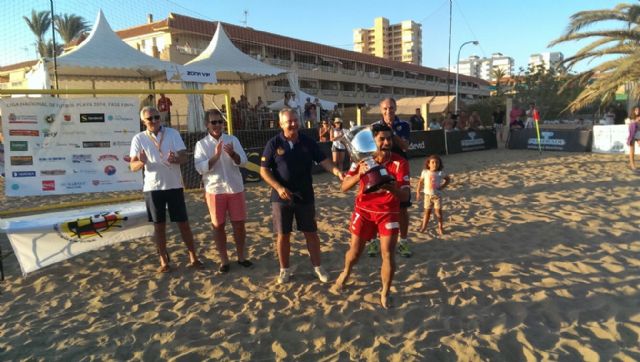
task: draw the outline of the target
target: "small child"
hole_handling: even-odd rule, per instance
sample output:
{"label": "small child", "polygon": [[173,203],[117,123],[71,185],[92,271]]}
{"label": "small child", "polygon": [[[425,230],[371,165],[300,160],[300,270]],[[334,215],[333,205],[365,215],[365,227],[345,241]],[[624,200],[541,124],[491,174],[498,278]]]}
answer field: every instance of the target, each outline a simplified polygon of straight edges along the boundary
{"label": "small child", "polygon": [[420,176],[416,190],[416,200],[419,201],[423,192],[425,196],[423,220],[419,232],[425,232],[430,218],[432,208],[435,209],[435,213],[438,223],[438,234],[442,237],[443,231],[442,198],[442,191],[450,182],[450,177],[444,173],[442,161],[438,155],[431,155],[426,159],[425,164]]}

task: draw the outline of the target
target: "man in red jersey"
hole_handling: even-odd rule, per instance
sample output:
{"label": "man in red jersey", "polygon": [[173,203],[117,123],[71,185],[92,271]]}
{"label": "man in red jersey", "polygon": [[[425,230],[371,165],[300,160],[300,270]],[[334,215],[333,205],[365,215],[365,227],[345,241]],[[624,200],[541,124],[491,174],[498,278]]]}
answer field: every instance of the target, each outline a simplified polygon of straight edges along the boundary
{"label": "man in red jersey", "polygon": [[382,260],[381,271],[382,290],[380,297],[380,301],[383,308],[389,308],[391,303],[389,293],[395,269],[395,249],[398,241],[399,225],[400,203],[408,200],[410,196],[409,167],[407,160],[391,151],[393,143],[393,131],[385,124],[373,124],[371,130],[378,149],[374,157],[375,161],[382,165],[395,181],[382,186],[377,192],[364,193],[364,183],[360,177],[367,171],[365,162],[353,163],[342,183],[341,190],[345,192],[359,183],[359,189],[355,200],[355,204],[351,219],[350,230],[352,234],[350,242],[350,247],[345,256],[345,268],[336,281],[335,286],[337,290],[342,289],[350,275],[352,268],[357,262],[365,247],[366,242],[372,239],[378,233],[380,237],[380,252]]}

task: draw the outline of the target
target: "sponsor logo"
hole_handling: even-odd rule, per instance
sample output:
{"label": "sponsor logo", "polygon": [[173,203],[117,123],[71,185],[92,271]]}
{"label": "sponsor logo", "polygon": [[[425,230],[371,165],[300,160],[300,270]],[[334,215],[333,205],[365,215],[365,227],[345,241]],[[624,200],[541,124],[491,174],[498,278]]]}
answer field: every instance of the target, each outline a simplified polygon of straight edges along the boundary
{"label": "sponsor logo", "polygon": [[19,184],[15,184],[15,183],[11,185],[11,189],[14,190],[14,191],[19,189],[20,187],[20,185]]}
{"label": "sponsor logo", "polygon": [[477,134],[474,132],[468,132],[467,135],[469,139],[460,141],[462,149],[466,151],[471,150],[484,149],[485,142],[483,138],[480,138],[476,139]]}
{"label": "sponsor logo", "polygon": [[56,137],[58,133],[59,132],[51,132],[51,131],[47,129],[43,129],[42,131],[43,137],[47,138],[48,137]]}
{"label": "sponsor logo", "polygon": [[114,176],[117,170],[115,166],[111,165],[107,165],[104,169],[104,173],[109,176]]}
{"label": "sponsor logo", "polygon": [[109,180],[100,180],[96,179],[91,181],[94,186],[105,185],[109,185],[113,184],[113,181]]}
{"label": "sponsor logo", "polygon": [[83,142],[82,143],[82,147],[85,148],[109,148],[110,146],[110,141],[85,141]]}
{"label": "sponsor logo", "polygon": [[114,133],[121,134],[135,133],[134,132],[136,131],[125,129],[121,129],[123,130],[114,130]]}
{"label": "sponsor logo", "polygon": [[73,154],[72,157],[72,162],[75,163],[91,163],[92,161],[92,156],[89,154]]}
{"label": "sponsor logo", "polygon": [[118,115],[108,115],[107,118],[108,121],[133,121],[134,119],[135,118]]}
{"label": "sponsor logo", "polygon": [[10,163],[13,167],[14,166],[33,165],[33,157],[31,156],[11,156],[10,159]]}
{"label": "sponsor logo", "polygon": [[54,180],[43,180],[42,183],[42,191],[55,191],[56,188]]}
{"label": "sponsor logo", "polygon": [[72,118],[70,114],[65,114],[63,117],[63,118],[65,122],[69,122],[73,119]]}
{"label": "sponsor logo", "polygon": [[123,161],[124,161],[128,163],[131,162],[131,157],[129,155],[125,155],[122,157]]}
{"label": "sponsor logo", "polygon": [[208,72],[190,71],[188,71],[186,72],[188,76],[201,77],[210,77],[212,73]]}
{"label": "sponsor logo", "polygon": [[56,143],[55,146],[60,147],[71,147],[80,148],[81,146],[80,144],[74,143]]}
{"label": "sponsor logo", "polygon": [[14,113],[10,113],[8,117],[9,123],[12,124],[36,124],[38,123],[37,118],[37,116],[33,115],[15,115]]}
{"label": "sponsor logo", "polygon": [[117,180],[117,183],[136,183],[139,181],[135,180]]}
{"label": "sponsor logo", "polygon": [[60,156],[56,156],[52,157],[42,157],[38,158],[38,161],[41,162],[50,162],[65,161],[66,159],[66,157]]}
{"label": "sponsor logo", "polygon": [[280,156],[284,155],[285,154],[285,150],[283,148],[279,147],[278,147],[276,151],[277,155]]}
{"label": "sponsor logo", "polygon": [[131,146],[131,141],[113,141],[112,144],[114,146]]}
{"label": "sponsor logo", "polygon": [[93,174],[97,173],[97,171],[92,169],[73,169],[73,173],[76,174]]}
{"label": "sponsor logo", "polygon": [[50,124],[54,122],[55,120],[55,114],[50,114],[46,116],[45,117],[44,119],[46,123]]}
{"label": "sponsor logo", "polygon": [[[558,146],[562,147],[565,146],[566,142],[564,139],[557,139],[553,138],[555,134],[554,132],[544,131],[540,132],[541,136],[540,144],[544,146]],[[527,141],[529,145],[535,145],[537,148],[537,139],[535,138],[531,138]]]}
{"label": "sponsor logo", "polygon": [[15,129],[13,130],[9,130],[9,135],[12,136],[29,136],[38,137],[41,133],[37,130],[25,130]]}
{"label": "sponsor logo", "polygon": [[74,190],[81,189],[87,183],[84,181],[71,181],[69,182],[65,182],[61,183],[61,186],[68,190]]}
{"label": "sponsor logo", "polygon": [[98,157],[98,161],[102,161],[109,160],[118,161],[118,157],[116,155],[110,154],[103,154]]}
{"label": "sponsor logo", "polygon": [[418,143],[410,143],[409,147],[408,148],[409,150],[424,149],[426,148],[425,143],[426,142],[422,141]]}
{"label": "sponsor logo", "polygon": [[12,177],[18,178],[19,177],[34,177],[36,176],[36,172],[34,171],[13,171],[12,173]]}
{"label": "sponsor logo", "polygon": [[104,123],[105,121],[105,115],[101,113],[83,113],[85,114],[80,114],[80,123]]}
{"label": "sponsor logo", "polygon": [[26,141],[10,141],[10,151],[28,151],[28,142]]}
{"label": "sponsor logo", "polygon": [[50,170],[41,170],[40,173],[41,175],[52,176],[66,175],[66,170],[60,169],[54,169]]}

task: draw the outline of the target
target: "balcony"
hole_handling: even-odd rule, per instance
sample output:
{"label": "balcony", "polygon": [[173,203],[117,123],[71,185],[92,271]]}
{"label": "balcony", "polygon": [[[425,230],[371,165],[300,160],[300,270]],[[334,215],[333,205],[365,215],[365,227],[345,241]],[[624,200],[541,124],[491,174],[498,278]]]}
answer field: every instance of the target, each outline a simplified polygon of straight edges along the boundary
{"label": "balcony", "polygon": [[323,95],[330,96],[337,96],[339,95],[339,91],[337,90],[335,90],[323,89],[322,92]]}
{"label": "balcony", "polygon": [[341,69],[341,73],[347,75],[357,75],[357,71],[354,69]]}
{"label": "balcony", "polygon": [[311,95],[317,95],[318,93],[318,89],[314,88],[301,88],[302,91]]}
{"label": "balcony", "polygon": [[198,48],[194,48],[188,45],[180,46],[181,45],[176,45],[176,47],[177,51],[181,54],[190,55],[197,55],[201,53],[205,49]]}
{"label": "balcony", "polygon": [[291,66],[292,62],[290,60],[273,58],[268,58],[267,61],[271,64],[273,65],[287,67],[287,68]]}

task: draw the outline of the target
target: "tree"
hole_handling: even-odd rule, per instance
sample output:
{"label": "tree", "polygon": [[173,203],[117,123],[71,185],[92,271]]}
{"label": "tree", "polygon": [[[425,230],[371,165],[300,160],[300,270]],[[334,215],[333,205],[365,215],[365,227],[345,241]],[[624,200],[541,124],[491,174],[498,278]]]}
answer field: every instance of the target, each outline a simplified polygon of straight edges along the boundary
{"label": "tree", "polygon": [[493,68],[490,73],[490,77],[496,81],[496,96],[500,97],[502,95],[501,88],[501,82],[500,84],[501,79],[505,77],[507,75],[506,74],[505,70],[499,67],[493,67]]}
{"label": "tree", "polygon": [[[571,16],[571,22],[563,35],[549,44],[550,47],[557,44],[570,41],[591,40],[592,42],[581,49],[574,55],[562,61],[568,70],[581,61],[592,61],[605,57],[604,62],[567,80],[561,91],[577,84],[585,87],[570,104],[569,108],[574,111],[598,102],[603,105],[608,104],[615,99],[615,92],[620,86],[637,81],[640,77],[640,34],[638,30],[640,25],[640,5],[622,3],[617,5],[611,10],[607,9],[578,12]],[[619,24],[615,27],[588,31],[584,28],[601,23],[607,26]],[[638,89],[632,89],[632,98],[638,98]]]}
{"label": "tree", "polygon": [[89,25],[83,17],[72,14],[64,14],[60,15],[54,15],[54,22],[55,28],[58,33],[62,39],[65,45],[70,43],[73,39],[80,35],[84,32],[89,30]]}
{"label": "tree", "polygon": [[31,17],[29,18],[23,15],[23,18],[27,24],[30,29],[36,37],[36,43],[39,53],[41,57],[45,57],[47,53],[46,52],[46,43],[44,39],[45,34],[49,29],[51,25],[51,21],[50,12],[46,11],[42,11],[38,12],[36,10],[32,10]]}

